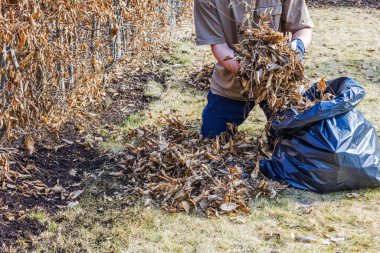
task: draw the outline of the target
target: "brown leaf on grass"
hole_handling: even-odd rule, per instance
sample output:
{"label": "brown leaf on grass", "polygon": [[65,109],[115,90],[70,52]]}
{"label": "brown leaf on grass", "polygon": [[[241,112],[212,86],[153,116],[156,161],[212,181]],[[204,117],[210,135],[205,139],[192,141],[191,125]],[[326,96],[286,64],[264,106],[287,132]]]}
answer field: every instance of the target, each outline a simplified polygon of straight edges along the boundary
{"label": "brown leaf on grass", "polygon": [[265,232],[263,235],[263,239],[266,241],[271,240],[271,239],[280,240],[281,238],[281,234],[277,232]]}
{"label": "brown leaf on grass", "polygon": [[238,207],[238,205],[234,203],[228,202],[226,203],[225,203],[220,206],[221,210],[227,212],[231,212],[237,209]]}
{"label": "brown leaf on grass", "polygon": [[35,143],[33,139],[29,136],[26,136],[24,140],[24,145],[30,156],[31,155],[35,152]]}
{"label": "brown leaf on grass", "polygon": [[327,231],[330,232],[335,232],[336,230],[336,228],[332,226],[327,226]]}
{"label": "brown leaf on grass", "polygon": [[191,212],[190,211],[190,206],[188,202],[187,201],[183,201],[181,203],[183,208],[186,212],[187,213]]}

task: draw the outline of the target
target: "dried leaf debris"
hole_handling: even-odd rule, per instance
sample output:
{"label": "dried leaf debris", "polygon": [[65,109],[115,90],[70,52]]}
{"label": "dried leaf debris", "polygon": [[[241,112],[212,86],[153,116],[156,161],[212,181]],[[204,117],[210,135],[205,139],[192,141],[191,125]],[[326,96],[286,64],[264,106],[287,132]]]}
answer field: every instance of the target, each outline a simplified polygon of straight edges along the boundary
{"label": "dried leaf debris", "polygon": [[[314,105],[321,100],[312,101],[302,96],[302,92],[308,88],[308,81],[305,75],[304,67],[300,58],[290,47],[286,36],[279,32],[274,31],[271,27],[267,17],[263,16],[257,28],[253,28],[242,24],[240,28],[240,33],[243,38],[236,48],[238,54],[237,61],[240,63],[241,67],[238,77],[241,82],[242,90],[242,95],[248,99],[258,102],[267,101],[269,109],[273,118],[277,112],[292,108],[301,113]],[[322,79],[320,87],[325,83]],[[331,95],[323,98],[331,99]]]}
{"label": "dried leaf debris", "polygon": [[14,150],[12,154],[2,154],[0,151],[0,230],[5,226],[9,227],[12,222],[17,222],[30,212],[41,208],[49,212],[65,206],[69,207],[83,195],[87,183],[97,180],[101,175],[104,169],[103,165],[107,160],[107,154],[100,154],[95,148],[91,148],[87,142],[78,142],[72,144],[50,145],[42,146],[38,145],[32,155]]}
{"label": "dried leaf debris", "polygon": [[189,85],[189,86],[197,89],[198,90],[205,91],[209,91],[210,89],[210,79],[211,79],[215,64],[213,63],[214,64],[209,64],[205,65],[200,69],[191,73],[186,81]]}
{"label": "dried leaf debris", "polygon": [[0,191],[9,192],[16,191],[21,192],[23,196],[28,197],[33,197],[37,198],[42,197],[55,197],[59,198],[63,200],[68,199],[74,199],[80,195],[77,193],[71,193],[58,184],[53,187],[50,187],[40,180],[35,179],[33,174],[38,173],[39,169],[35,166],[30,164],[26,166],[20,165],[20,170],[13,170],[10,166],[7,157],[0,157]]}
{"label": "dried leaf debris", "polygon": [[149,201],[155,203],[168,212],[203,210],[209,218],[228,213],[232,214],[240,212],[250,213],[249,201],[260,196],[264,196],[272,198],[276,197],[279,191],[285,189],[286,186],[268,180],[259,172],[258,161],[267,155],[261,139],[249,138],[242,133],[238,133],[234,136],[223,135],[215,140],[202,139],[199,133],[190,125],[177,118],[162,117],[162,121],[160,125],[142,127],[129,133],[127,138],[133,140],[127,146],[127,150],[118,164],[127,170],[129,180],[128,184],[130,197],[136,200],[141,196],[145,196]]}

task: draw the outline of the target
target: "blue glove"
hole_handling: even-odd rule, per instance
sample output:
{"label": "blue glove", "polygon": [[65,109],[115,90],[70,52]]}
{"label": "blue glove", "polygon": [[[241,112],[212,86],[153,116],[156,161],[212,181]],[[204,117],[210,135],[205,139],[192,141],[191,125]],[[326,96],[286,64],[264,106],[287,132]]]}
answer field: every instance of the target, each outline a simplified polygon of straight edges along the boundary
{"label": "blue glove", "polygon": [[296,52],[299,56],[301,60],[303,59],[305,52],[305,47],[303,41],[300,39],[295,39],[293,40],[292,40],[290,45],[291,45],[292,50]]}

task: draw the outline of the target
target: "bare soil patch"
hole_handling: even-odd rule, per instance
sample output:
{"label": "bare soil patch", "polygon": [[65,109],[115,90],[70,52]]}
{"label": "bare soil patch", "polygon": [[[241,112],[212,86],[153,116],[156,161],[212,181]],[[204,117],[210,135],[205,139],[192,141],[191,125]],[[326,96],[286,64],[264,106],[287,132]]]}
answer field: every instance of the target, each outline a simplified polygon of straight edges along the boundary
{"label": "bare soil patch", "polygon": [[[0,223],[0,252],[6,252],[11,249],[9,245],[21,238],[28,244],[31,243],[31,237],[40,234],[46,227],[36,221],[28,219],[19,221],[15,222],[7,226]],[[20,249],[20,247],[16,247]]]}
{"label": "bare soil patch", "polygon": [[162,73],[146,72],[141,71],[131,75],[129,72],[118,74],[113,82],[106,90],[107,95],[106,104],[106,109],[101,114],[101,120],[102,124],[115,125],[121,124],[128,116],[136,112],[145,108],[154,98],[145,95],[144,92],[146,85],[149,81],[154,81],[164,86],[166,78]]}
{"label": "bare soil patch", "polygon": [[[41,210],[52,213],[58,210],[58,206],[65,206],[71,200],[63,195],[80,190],[84,189],[86,180],[91,172],[98,170],[103,166],[106,161],[106,157],[99,154],[97,150],[82,144],[75,143],[70,145],[68,144],[61,147],[57,146],[53,148],[38,146],[35,154],[29,155],[22,153],[13,158],[13,163],[10,167],[11,170],[25,174],[25,167],[33,168],[33,173],[29,174],[28,182],[34,182],[39,181],[46,185],[50,189],[56,189],[58,185],[62,187],[62,191],[52,192],[48,194],[38,194],[34,192],[31,194],[17,190],[0,191],[0,205],[3,209],[0,208],[0,245],[10,245],[19,247],[17,240],[22,239],[27,242],[29,237],[38,234],[44,230],[44,226],[32,220],[27,216],[31,213]],[[23,184],[23,180],[20,179],[15,185]]]}

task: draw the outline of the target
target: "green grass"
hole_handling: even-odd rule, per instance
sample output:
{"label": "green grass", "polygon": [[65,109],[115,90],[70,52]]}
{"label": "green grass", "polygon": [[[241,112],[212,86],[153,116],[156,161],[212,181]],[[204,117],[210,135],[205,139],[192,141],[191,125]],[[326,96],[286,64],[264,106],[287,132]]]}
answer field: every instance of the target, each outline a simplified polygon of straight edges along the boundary
{"label": "green grass", "polygon": [[188,64],[192,62],[192,58],[191,53],[193,53],[193,49],[192,46],[187,43],[179,42],[174,43],[175,52],[163,58],[164,62],[173,66],[183,65]]}
{"label": "green grass", "polygon": [[[278,200],[260,199],[252,203],[252,214],[248,216],[242,216],[237,219],[233,217],[224,217],[210,220],[198,214],[167,214],[158,210],[139,207],[124,208],[120,203],[112,203],[99,199],[83,199],[81,206],[73,210],[65,211],[58,215],[63,216],[65,221],[60,224],[62,237],[51,245],[43,242],[46,238],[51,240],[52,232],[45,232],[40,239],[42,243],[37,251],[64,249],[70,251],[75,251],[79,249],[98,252],[114,249],[119,252],[269,252],[272,248],[284,252],[336,252],[340,250],[344,252],[377,252],[371,249],[379,249],[379,223],[377,217],[380,201],[378,190],[362,191],[359,199],[355,200],[349,199],[342,193],[321,195],[292,190],[282,195]],[[317,241],[310,244],[292,241],[292,234],[312,237]],[[346,238],[341,242],[329,245],[323,245],[324,238],[323,233],[338,238]],[[312,207],[311,213],[306,213],[304,206],[306,204]]]}
{"label": "green grass", "polygon": [[144,95],[155,99],[159,99],[163,91],[163,89],[162,85],[154,81],[149,81],[146,86],[144,91]]}
{"label": "green grass", "polygon": [[[111,189],[111,182],[102,182],[102,186],[94,185],[82,198],[79,206],[73,209],[62,211],[53,216],[33,214],[34,219],[50,223],[49,229],[36,239],[36,252],[380,252],[380,189],[356,191],[361,195],[356,199],[348,198],[345,192],[322,195],[292,189],[283,193],[276,199],[259,199],[251,203],[252,213],[247,216],[207,219],[201,213],[183,214],[169,214],[153,208],[146,208],[142,204],[128,207],[124,201],[106,198],[104,194]],[[378,79],[380,64],[379,44],[380,38],[379,25],[380,11],[351,9],[313,9],[311,12],[316,24],[313,46],[309,50],[306,65],[308,75],[313,82],[322,77],[330,79],[345,75],[351,76],[364,86],[367,92],[367,98],[360,104],[360,109],[379,129],[380,125],[380,114],[376,113],[380,105],[380,83]],[[161,70],[169,76],[166,89],[162,89],[153,82],[148,85],[146,94],[156,99],[146,109],[128,117],[120,127],[120,134],[101,145],[117,153],[123,146],[123,133],[133,128],[157,122],[160,114],[176,114],[190,121],[199,123],[202,109],[206,102],[204,93],[186,88],[182,80],[193,70],[214,61],[208,47],[196,47],[191,40],[178,41],[173,54],[166,57],[166,61]],[[257,107],[240,129],[255,135],[262,134],[265,124],[263,113]],[[291,234],[315,238],[315,242],[307,243],[294,240]],[[326,245],[327,236],[340,239]],[[122,190],[122,185],[112,184],[112,189]],[[371,52],[371,48],[376,48],[376,52]],[[376,74],[371,73],[374,66]],[[146,116],[150,111],[152,118]]]}
{"label": "green grass", "polygon": [[47,220],[48,218],[45,212],[41,211],[35,211],[37,212],[32,212],[28,214],[28,218],[33,221],[35,221],[39,223],[44,224]]}
{"label": "green grass", "polygon": [[137,128],[142,125],[143,125],[144,119],[144,114],[141,112],[136,112],[138,113],[131,114],[122,124],[122,126],[129,130],[129,129],[133,129]]}

